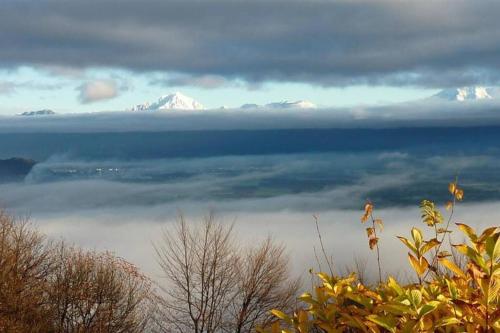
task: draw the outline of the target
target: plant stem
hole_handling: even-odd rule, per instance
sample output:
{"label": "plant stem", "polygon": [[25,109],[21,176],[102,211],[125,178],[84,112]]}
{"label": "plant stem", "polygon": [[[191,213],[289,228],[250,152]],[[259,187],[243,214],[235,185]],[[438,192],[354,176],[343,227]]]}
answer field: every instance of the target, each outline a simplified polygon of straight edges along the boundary
{"label": "plant stem", "polygon": [[[456,199],[454,194],[452,194],[453,197],[451,209],[449,217],[442,237],[440,242],[436,250],[435,254],[431,263],[430,267],[434,267],[435,264],[438,257],[439,251],[445,238],[447,233],[448,233],[449,227],[450,224],[454,213],[455,203],[456,205]],[[426,280],[425,279],[431,270],[429,268],[423,278],[424,282]],[[451,242],[450,245],[451,247]]]}
{"label": "plant stem", "polygon": [[333,271],[332,267],[333,265],[329,260],[324,247],[321,234],[319,227],[318,218],[316,215],[313,215],[315,222],[317,232],[323,255],[324,255],[325,259],[330,271],[331,276],[333,277]]}
{"label": "plant stem", "polygon": [[380,261],[380,254],[377,236],[376,230],[375,221],[372,214],[370,212],[370,217],[372,221],[372,225],[374,233],[375,239],[377,239],[376,245],[377,257],[378,268],[379,280],[379,284],[383,283],[382,282],[381,264]]}

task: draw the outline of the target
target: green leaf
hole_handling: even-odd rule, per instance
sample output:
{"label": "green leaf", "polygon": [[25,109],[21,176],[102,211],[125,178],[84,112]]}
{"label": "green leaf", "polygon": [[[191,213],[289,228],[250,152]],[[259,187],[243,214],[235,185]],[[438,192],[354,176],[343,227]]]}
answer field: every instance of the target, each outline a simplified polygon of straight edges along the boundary
{"label": "green leaf", "polygon": [[418,290],[411,290],[410,295],[410,300],[413,306],[417,307],[421,304],[422,300],[422,293]]}
{"label": "green leaf", "polygon": [[436,301],[432,301],[424,305],[419,309],[418,313],[420,317],[422,317],[427,314],[432,312],[433,311],[438,307],[440,303]]}

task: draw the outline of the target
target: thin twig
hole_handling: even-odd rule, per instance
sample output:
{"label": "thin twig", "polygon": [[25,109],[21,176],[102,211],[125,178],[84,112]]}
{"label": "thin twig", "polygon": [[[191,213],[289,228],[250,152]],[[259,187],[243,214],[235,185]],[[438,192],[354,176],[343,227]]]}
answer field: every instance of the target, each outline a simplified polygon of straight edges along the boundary
{"label": "thin twig", "polygon": [[378,268],[379,280],[379,284],[383,283],[382,282],[381,264],[380,259],[380,253],[379,248],[377,235],[376,231],[375,220],[372,214],[373,213],[370,213],[370,217],[372,221],[372,225],[374,234],[376,241],[377,258]]}
{"label": "thin twig", "polygon": [[330,262],[326,253],[322,239],[321,233],[319,228],[318,217],[317,215],[313,215],[313,217],[315,221],[316,228],[318,236],[322,251],[329,269],[330,271],[331,276],[333,276],[333,270],[332,268],[333,264],[331,263]]}

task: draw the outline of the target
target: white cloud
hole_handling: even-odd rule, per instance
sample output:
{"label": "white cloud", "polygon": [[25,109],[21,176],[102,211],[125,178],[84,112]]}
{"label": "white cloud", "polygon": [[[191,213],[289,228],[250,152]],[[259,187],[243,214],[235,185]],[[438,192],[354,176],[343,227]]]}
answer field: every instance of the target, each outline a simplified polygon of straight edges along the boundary
{"label": "white cloud", "polygon": [[[53,216],[33,215],[33,220],[41,229],[55,239],[61,238],[86,248],[111,251],[135,263],[155,279],[161,274],[156,262],[152,242],[157,242],[162,228],[168,227],[175,221],[176,211],[141,210],[139,211],[105,212],[75,212]],[[285,245],[290,254],[294,272],[302,275],[307,282],[309,267],[319,271],[314,254],[314,247],[318,251],[319,244],[311,212],[293,212],[286,210],[278,210],[271,212],[234,212],[217,215],[225,223],[235,222],[235,231],[242,246],[254,243],[270,235],[277,241]],[[373,280],[376,275],[376,260],[375,253],[369,250],[365,233],[365,226],[360,223],[361,211],[332,209],[320,213],[320,228],[327,253],[332,255],[335,269],[341,270],[348,266],[352,267],[354,256],[367,260],[367,269]],[[395,209],[382,209],[376,211],[376,215],[384,220],[385,227],[380,236],[380,245],[382,268],[384,274],[396,275],[402,278],[414,278],[409,267],[404,246],[395,236],[399,235],[408,236],[412,226],[418,227],[430,238],[432,232],[420,220],[420,213],[418,207],[402,207]],[[458,221],[469,224],[479,231],[491,225],[491,221],[500,220],[500,202],[489,203],[458,206],[455,217]],[[198,223],[207,211],[191,211],[187,210],[183,212],[190,223]],[[452,224],[452,239],[456,243],[463,240],[462,234]]]}
{"label": "white cloud", "polygon": [[83,84],[78,88],[80,92],[79,98],[81,102],[85,104],[111,99],[117,97],[119,92],[119,88],[117,82],[113,80],[93,80],[95,81],[90,81]]}

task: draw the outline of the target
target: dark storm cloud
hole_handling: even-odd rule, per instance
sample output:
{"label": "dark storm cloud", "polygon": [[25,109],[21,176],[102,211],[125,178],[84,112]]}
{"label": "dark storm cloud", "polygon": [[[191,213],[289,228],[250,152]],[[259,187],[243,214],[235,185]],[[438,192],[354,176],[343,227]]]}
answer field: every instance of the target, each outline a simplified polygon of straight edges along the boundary
{"label": "dark storm cloud", "polygon": [[0,13],[0,66],[9,67],[25,64],[78,67],[97,66],[118,67],[141,71],[170,71],[194,76],[213,75],[232,79],[239,78],[251,82],[258,82],[267,80],[308,82],[321,85],[376,84],[438,86],[452,86],[476,83],[497,84],[500,80],[500,22],[498,18],[500,2],[491,0],[481,1],[329,1],[244,1],[232,0],[196,1],[192,0],[176,1],[85,0],[59,1],[40,0],[38,1],[3,1]]}

